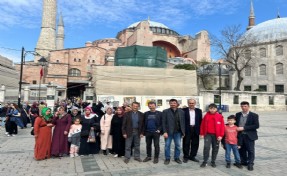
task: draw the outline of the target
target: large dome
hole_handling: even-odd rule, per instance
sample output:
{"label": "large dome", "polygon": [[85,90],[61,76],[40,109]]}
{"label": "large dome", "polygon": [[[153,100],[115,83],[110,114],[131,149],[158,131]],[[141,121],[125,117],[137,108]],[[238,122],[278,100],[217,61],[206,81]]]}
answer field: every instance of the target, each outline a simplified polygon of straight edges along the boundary
{"label": "large dome", "polygon": [[[167,26],[161,23],[152,21],[149,21],[150,25],[150,27],[157,27],[162,28],[169,29]],[[133,28],[137,26],[141,21],[134,23],[127,27],[129,28]]]}
{"label": "large dome", "polygon": [[266,21],[255,26],[246,32],[246,35],[251,37],[255,37],[258,42],[269,42],[279,40],[287,39],[287,18],[277,18],[275,19]]}

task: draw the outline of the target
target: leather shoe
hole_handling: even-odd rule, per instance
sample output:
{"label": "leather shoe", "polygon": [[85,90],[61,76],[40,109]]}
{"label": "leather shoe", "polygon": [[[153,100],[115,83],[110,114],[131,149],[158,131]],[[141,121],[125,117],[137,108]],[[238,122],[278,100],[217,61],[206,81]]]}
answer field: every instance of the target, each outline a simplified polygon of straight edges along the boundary
{"label": "leather shoe", "polygon": [[187,157],[186,159],[185,157],[183,160],[184,163],[187,163],[188,161]]}
{"label": "leather shoe", "polygon": [[152,160],[151,159],[151,157],[147,157],[142,161],[145,162]]}
{"label": "leather shoe", "polygon": [[154,158],[154,159],[153,163],[156,164],[157,164],[159,160],[157,159],[159,158]]}
{"label": "leather shoe", "polygon": [[133,159],[139,162],[141,162],[143,161],[139,158],[138,158]]}
{"label": "leather shoe", "polygon": [[178,158],[174,160],[176,161],[175,162],[179,164],[182,164],[182,161]]}
{"label": "leather shoe", "polygon": [[255,170],[253,169],[253,165],[248,165],[247,169],[250,171],[251,171]]}
{"label": "leather shoe", "polygon": [[127,158],[125,158],[124,161],[127,165],[129,163],[129,159]]}
{"label": "leather shoe", "polygon": [[194,157],[193,157],[191,158],[190,159],[190,160],[195,162],[199,162],[199,160]]}
{"label": "leather shoe", "polygon": [[164,162],[165,165],[168,165],[170,163],[170,159],[166,159]]}

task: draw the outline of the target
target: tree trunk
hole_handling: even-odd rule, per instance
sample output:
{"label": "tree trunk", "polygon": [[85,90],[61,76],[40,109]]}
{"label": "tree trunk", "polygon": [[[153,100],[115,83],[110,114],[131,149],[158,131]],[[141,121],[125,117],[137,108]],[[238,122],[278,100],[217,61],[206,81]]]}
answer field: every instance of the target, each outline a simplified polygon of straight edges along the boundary
{"label": "tree trunk", "polygon": [[240,91],[240,87],[243,80],[243,76],[242,78],[241,73],[239,70],[237,73],[238,80],[237,81],[236,88],[235,86],[234,90]]}

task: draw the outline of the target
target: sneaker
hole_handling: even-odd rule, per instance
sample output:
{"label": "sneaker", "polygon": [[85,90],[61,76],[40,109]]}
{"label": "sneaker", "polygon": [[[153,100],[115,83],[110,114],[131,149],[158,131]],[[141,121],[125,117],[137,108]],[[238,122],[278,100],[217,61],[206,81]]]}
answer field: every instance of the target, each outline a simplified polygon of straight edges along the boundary
{"label": "sneaker", "polygon": [[204,162],[199,166],[202,168],[206,167],[208,165],[206,164],[208,163]]}
{"label": "sneaker", "polygon": [[186,163],[188,162],[188,159],[187,158],[183,158],[183,162]]}
{"label": "sneaker", "polygon": [[199,160],[194,157],[193,157],[191,158],[190,159],[190,160],[195,162],[199,162]]}
{"label": "sneaker", "polygon": [[138,158],[133,159],[139,162],[141,162],[143,161],[139,158]]}
{"label": "sneaker", "polygon": [[146,157],[143,161],[143,162],[147,162],[151,160],[151,157]]}
{"label": "sneaker", "polygon": [[8,134],[7,133],[7,137],[10,137],[12,135]]}
{"label": "sneaker", "polygon": [[10,133],[6,132],[5,131],[5,135],[8,135]]}
{"label": "sneaker", "polygon": [[230,162],[229,164],[228,162],[226,165],[226,168],[230,168],[231,166]]}
{"label": "sneaker", "polygon": [[12,134],[13,137],[17,136],[15,135],[17,134]]}
{"label": "sneaker", "polygon": [[118,154],[115,154],[114,156],[115,158],[118,157]]}
{"label": "sneaker", "polygon": [[165,165],[168,165],[170,163],[170,159],[166,159],[164,162]]}
{"label": "sneaker", "polygon": [[75,153],[74,156],[77,157],[79,156],[78,153]]}
{"label": "sneaker", "polygon": [[249,171],[253,171],[254,169],[253,170],[253,165],[249,164],[247,168]]}
{"label": "sneaker", "polygon": [[241,164],[239,163],[234,163],[234,167],[235,166],[241,169],[243,168]]}
{"label": "sneaker", "polygon": [[153,163],[156,164],[157,164],[159,160],[157,159],[159,158],[154,158],[154,159]]}
{"label": "sneaker", "polygon": [[74,154],[70,154],[70,158],[74,158]]}
{"label": "sneaker", "polygon": [[211,165],[214,169],[216,166],[215,162],[211,162]]}

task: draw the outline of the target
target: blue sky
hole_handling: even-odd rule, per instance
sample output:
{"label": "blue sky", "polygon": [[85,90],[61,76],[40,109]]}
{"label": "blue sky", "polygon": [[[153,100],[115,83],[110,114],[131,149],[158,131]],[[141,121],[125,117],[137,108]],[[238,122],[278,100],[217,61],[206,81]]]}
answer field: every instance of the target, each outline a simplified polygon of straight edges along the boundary
{"label": "blue sky", "polygon": [[[138,21],[144,20],[150,17],[150,20],[162,23],[181,34],[194,36],[198,31],[205,30],[214,35],[218,35],[220,30],[227,26],[240,24],[243,32],[247,27],[250,8],[250,0],[143,0],[58,0],[58,11],[63,13],[65,28],[65,48],[83,47],[86,41],[92,41],[103,38],[115,37],[117,33],[131,24]],[[40,33],[42,9],[42,0],[0,0],[0,54],[14,60],[16,62],[20,60],[21,52],[17,50],[20,50],[23,45],[28,52],[34,50]],[[287,17],[287,0],[253,0],[257,24],[276,17],[279,7],[281,17]],[[213,52],[211,56],[215,59],[220,56]],[[27,56],[27,60],[32,59],[32,56]],[[9,50],[4,48],[11,48],[16,50]]]}

